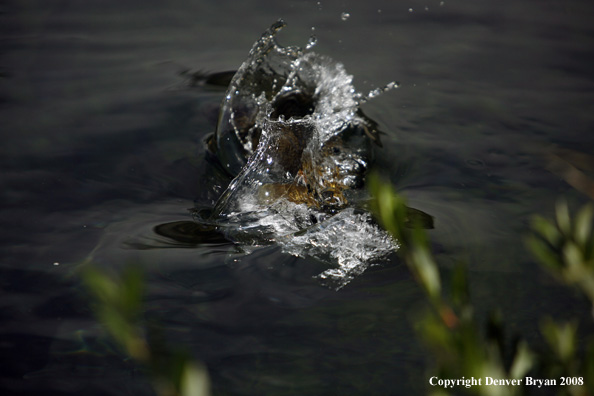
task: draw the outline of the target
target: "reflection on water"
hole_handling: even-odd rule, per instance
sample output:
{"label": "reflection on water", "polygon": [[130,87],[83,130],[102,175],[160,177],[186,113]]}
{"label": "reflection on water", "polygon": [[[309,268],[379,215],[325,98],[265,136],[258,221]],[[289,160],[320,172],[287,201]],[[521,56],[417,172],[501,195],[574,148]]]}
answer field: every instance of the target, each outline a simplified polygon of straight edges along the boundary
{"label": "reflection on water", "polygon": [[[218,111],[230,76],[223,74],[204,84],[197,74],[194,86],[188,88],[179,72],[195,67],[206,72],[231,70],[241,64],[262,27],[284,15],[292,27],[277,34],[280,42],[303,43],[315,25],[315,51],[339,60],[354,77],[351,84],[365,92],[398,78],[401,87],[358,106],[380,131],[383,148],[374,150],[374,166],[400,189],[411,205],[434,216],[435,228],[429,234],[445,278],[456,261],[468,262],[472,297],[480,313],[499,306],[511,333],[523,333],[535,344],[540,316],[576,317],[588,327],[590,308],[543,273],[524,250],[523,237],[531,213],[551,214],[557,196],[565,196],[574,208],[588,199],[572,174],[574,167],[591,180],[587,159],[593,155],[594,97],[592,63],[594,4],[579,0],[543,3],[506,0],[491,4],[465,1],[418,5],[418,1],[312,2],[236,2],[232,8],[209,2],[122,2],[108,0],[96,5],[86,2],[10,2],[1,6],[0,115],[2,119],[0,237],[1,268],[0,357],[7,369],[0,373],[0,387],[18,394],[148,394],[142,373],[109,345],[92,317],[74,274],[79,263],[89,255],[101,266],[118,269],[131,262],[141,263],[148,276],[147,315],[161,321],[165,335],[209,366],[216,394],[426,394],[425,357],[411,330],[420,294],[407,271],[395,261],[370,268],[336,293],[312,277],[331,268],[328,263],[283,253],[281,245],[250,246],[224,242],[192,221],[188,208],[213,208],[233,178],[208,153],[206,139],[216,128]],[[284,113],[306,118],[311,104],[298,95],[281,102]],[[269,186],[271,194],[286,194],[285,187]]]}

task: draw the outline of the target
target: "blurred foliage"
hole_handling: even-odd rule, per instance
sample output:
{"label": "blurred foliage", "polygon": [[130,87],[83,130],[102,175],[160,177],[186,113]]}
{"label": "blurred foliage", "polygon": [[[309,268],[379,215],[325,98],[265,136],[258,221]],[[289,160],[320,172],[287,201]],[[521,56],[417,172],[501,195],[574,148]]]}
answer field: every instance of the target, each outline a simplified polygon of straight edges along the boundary
{"label": "blurred foliage", "polygon": [[[453,271],[449,293],[444,293],[440,274],[425,231],[407,217],[405,199],[397,193],[391,185],[380,180],[377,175],[370,175],[369,186],[372,196],[371,209],[379,222],[400,244],[399,254],[425,292],[430,308],[416,324],[417,331],[431,351],[435,360],[435,376],[446,379],[478,378],[521,379],[529,373],[539,378],[558,379],[562,376],[583,378],[583,385],[557,386],[558,394],[581,395],[594,395],[594,339],[590,340],[585,354],[581,356],[578,345],[576,323],[557,324],[551,319],[543,319],[541,328],[543,336],[548,346],[548,351],[538,352],[531,350],[526,342],[519,339],[508,343],[504,331],[504,324],[499,313],[492,314],[487,323],[481,326],[477,322],[470,299],[466,271],[463,266],[459,266]],[[534,218],[533,231],[528,243],[535,256],[560,279],[569,285],[576,285],[594,304],[594,260],[592,228],[592,206],[585,206],[573,221],[565,204],[558,204],[555,224],[541,217]],[[478,395],[517,395],[529,392],[529,386],[488,386],[483,383],[480,387],[458,385],[451,389],[435,386],[430,389],[431,394],[442,395],[462,392]]]}
{"label": "blurred foliage", "polygon": [[210,394],[208,374],[203,366],[190,360],[186,354],[173,350],[166,345],[157,327],[143,321],[143,307],[144,281],[140,269],[130,266],[118,275],[111,275],[88,262],[82,269],[81,276],[93,301],[93,306],[96,316],[109,334],[124,353],[148,369],[157,396],[206,396]]}
{"label": "blurred foliage", "polygon": [[[588,298],[593,307],[592,314],[594,319],[594,236],[592,228],[594,221],[592,204],[585,205],[573,218],[566,203],[562,201],[556,204],[555,222],[536,215],[532,220],[532,233],[527,239],[527,245],[539,262],[565,285],[576,287]],[[541,331],[550,349],[550,355],[544,368],[546,374],[552,377],[584,377],[585,387],[572,385],[564,391],[570,395],[594,395],[594,336],[585,342],[586,351],[582,360],[579,356],[579,345],[584,344],[584,340],[579,340],[577,333],[578,327],[577,322],[557,323],[552,318],[547,318],[541,322]]]}
{"label": "blurred foliage", "polygon": [[527,240],[529,248],[545,268],[564,283],[579,288],[590,300],[594,306],[594,237],[592,227],[594,223],[593,205],[585,205],[572,220],[567,204],[563,202],[559,202],[556,207],[556,221],[552,222],[540,216],[535,216],[532,221],[533,234]]}

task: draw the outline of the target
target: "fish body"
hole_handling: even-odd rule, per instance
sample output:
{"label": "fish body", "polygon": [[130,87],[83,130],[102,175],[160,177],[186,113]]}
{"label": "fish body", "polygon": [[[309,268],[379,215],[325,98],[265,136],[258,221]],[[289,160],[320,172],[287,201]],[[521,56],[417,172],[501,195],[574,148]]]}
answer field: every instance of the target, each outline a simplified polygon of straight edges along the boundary
{"label": "fish body", "polygon": [[207,216],[195,212],[199,221],[213,225],[230,240],[254,245],[277,243],[287,252],[297,256],[317,258],[332,263],[334,268],[319,275],[323,279],[334,279],[339,289],[374,261],[384,258],[397,248],[397,243],[371,219],[371,215],[363,209],[367,198],[364,187],[365,175],[373,160],[373,145],[381,146],[377,124],[363,114],[359,106],[367,98],[356,91],[342,64],[305,48],[279,46],[275,36],[285,23],[279,21],[271,26],[253,46],[246,60],[231,79],[222,103],[215,132],[208,146],[226,172],[234,178]]}

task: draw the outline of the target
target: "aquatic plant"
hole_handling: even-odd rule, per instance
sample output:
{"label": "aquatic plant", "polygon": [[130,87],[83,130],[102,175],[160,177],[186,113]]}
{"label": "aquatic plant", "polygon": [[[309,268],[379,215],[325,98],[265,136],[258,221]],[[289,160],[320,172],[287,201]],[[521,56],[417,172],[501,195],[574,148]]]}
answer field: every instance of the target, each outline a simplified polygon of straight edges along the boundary
{"label": "aquatic plant", "polygon": [[[566,201],[561,201],[556,204],[555,221],[548,220],[541,216],[534,216],[532,223],[533,232],[527,239],[527,245],[543,266],[565,285],[577,288],[587,297],[592,305],[592,315],[594,319],[594,236],[593,232],[594,218],[592,204],[584,205],[572,219]],[[566,392],[571,395],[594,394],[594,336],[585,341],[586,352],[582,360],[579,356],[578,323],[574,321],[558,323],[549,317],[541,322],[541,331],[550,349],[545,372],[550,376],[577,377],[583,376],[586,390],[573,383]]]}
{"label": "aquatic plant", "polygon": [[141,271],[133,266],[126,267],[121,274],[111,275],[88,263],[81,268],[81,277],[92,299],[92,303],[96,317],[122,352],[146,368],[157,396],[206,396],[210,395],[208,374],[202,365],[189,358],[186,354],[167,346],[162,340],[159,329],[154,325],[150,325],[143,320],[143,293],[145,284]]}
{"label": "aquatic plant", "polygon": [[[401,242],[400,255],[423,289],[429,301],[431,308],[416,325],[417,331],[431,349],[436,360],[436,376],[440,378],[482,378],[486,377],[516,379],[521,378],[533,365],[532,355],[525,343],[518,344],[512,352],[511,364],[506,364],[504,345],[500,322],[493,318],[489,324],[491,331],[487,339],[481,336],[469,298],[466,274],[463,267],[457,267],[452,279],[451,302],[443,297],[441,276],[430,248],[426,233],[423,228],[407,224],[405,199],[395,191],[391,185],[380,181],[376,174],[370,176],[369,186],[373,199],[371,204],[372,210],[383,227]],[[500,387],[476,387],[480,395],[497,395]],[[447,394],[446,390],[438,388],[437,394]]]}
{"label": "aquatic plant", "polygon": [[572,219],[566,202],[560,201],[556,207],[556,220],[552,222],[540,216],[535,216],[532,220],[532,228],[534,232],[527,240],[529,248],[542,264],[546,268],[556,277],[566,284],[576,287],[588,297],[593,305],[592,313],[594,318],[594,237],[592,231],[594,215],[592,204],[586,205]]}
{"label": "aquatic plant", "polygon": [[[578,350],[576,322],[557,324],[550,317],[542,320],[541,330],[549,349],[541,352],[529,348],[527,342],[521,339],[511,345],[506,344],[503,321],[499,313],[492,314],[484,327],[484,331],[474,315],[474,309],[469,296],[466,272],[463,266],[456,267],[452,276],[450,298],[445,298],[439,269],[430,248],[426,232],[420,227],[408,227],[406,213],[406,201],[392,186],[382,181],[375,174],[370,177],[369,188],[373,197],[371,206],[376,218],[393,237],[401,242],[400,255],[424,290],[431,308],[421,318],[415,325],[419,335],[430,349],[435,360],[434,375],[430,378],[451,379],[450,387],[433,387],[429,393],[443,395],[458,393],[459,388],[471,394],[482,395],[514,395],[526,393],[533,378],[524,376],[533,372],[544,378],[569,381],[557,389],[559,394],[580,395],[594,394],[594,338],[590,339],[583,358]],[[594,272],[592,223],[592,206],[585,206],[572,221],[566,204],[562,203],[557,206],[556,224],[539,216],[535,217],[532,224],[533,232],[528,239],[530,248],[538,259],[567,285],[576,285],[594,304]],[[496,385],[507,384],[511,386],[489,386],[487,379],[500,382]]]}

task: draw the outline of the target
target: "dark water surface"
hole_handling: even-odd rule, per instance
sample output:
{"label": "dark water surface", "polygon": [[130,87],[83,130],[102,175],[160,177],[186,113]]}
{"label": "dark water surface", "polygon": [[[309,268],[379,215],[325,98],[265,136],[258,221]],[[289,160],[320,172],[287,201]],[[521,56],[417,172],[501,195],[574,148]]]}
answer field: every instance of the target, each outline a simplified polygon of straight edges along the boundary
{"label": "dark water surface", "polygon": [[462,1],[207,1],[9,1],[0,4],[0,180],[1,190],[0,225],[0,349],[2,394],[87,395],[138,395],[152,392],[140,369],[112,349],[92,314],[75,273],[81,262],[89,257],[102,266],[122,268],[132,262],[141,264],[148,276],[147,316],[160,319],[169,338],[208,366],[215,395],[423,394],[427,390],[429,359],[413,333],[412,322],[424,305],[421,291],[398,259],[370,269],[338,292],[323,287],[312,276],[328,268],[324,264],[287,255],[274,246],[255,249],[247,256],[228,244],[177,244],[154,233],[153,228],[162,223],[191,219],[187,209],[197,204],[212,205],[228,181],[205,157],[204,139],[214,128],[223,90],[190,87],[178,73],[186,69],[212,71],[236,70],[259,35],[281,16],[289,24],[278,36],[282,44],[305,45],[313,27],[318,40],[316,51],[342,61],[362,93],[396,79],[402,86],[367,103],[363,109],[386,132],[375,165],[406,195],[411,205],[435,216],[436,228],[430,233],[444,277],[458,260],[469,264],[472,296],[480,315],[500,306],[511,334],[522,334],[538,347],[538,319],[544,315],[579,318],[586,328],[593,326],[587,303],[552,280],[524,250],[523,239],[532,213],[551,214],[556,200],[564,196],[574,209],[591,199],[568,184],[552,162],[555,152],[593,176],[594,162],[594,5],[590,0]]}

